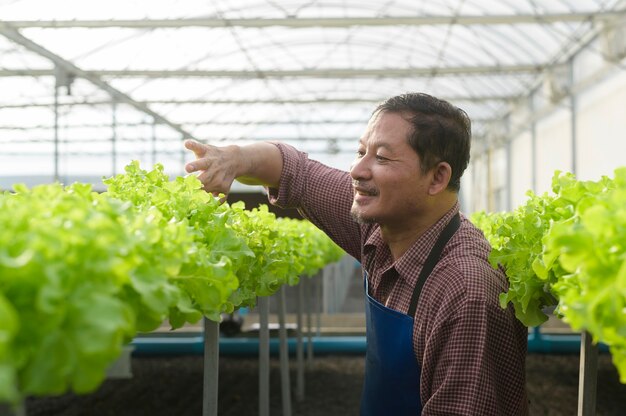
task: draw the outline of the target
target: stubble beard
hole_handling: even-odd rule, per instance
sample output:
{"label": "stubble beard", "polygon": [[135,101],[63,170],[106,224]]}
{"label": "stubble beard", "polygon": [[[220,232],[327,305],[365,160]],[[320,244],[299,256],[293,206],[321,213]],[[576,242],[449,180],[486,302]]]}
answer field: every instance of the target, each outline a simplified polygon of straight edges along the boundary
{"label": "stubble beard", "polygon": [[350,214],[353,220],[358,223],[361,224],[365,225],[370,224],[376,224],[377,222],[376,218],[374,217],[366,217],[362,215],[363,214],[358,211],[359,210],[352,207]]}

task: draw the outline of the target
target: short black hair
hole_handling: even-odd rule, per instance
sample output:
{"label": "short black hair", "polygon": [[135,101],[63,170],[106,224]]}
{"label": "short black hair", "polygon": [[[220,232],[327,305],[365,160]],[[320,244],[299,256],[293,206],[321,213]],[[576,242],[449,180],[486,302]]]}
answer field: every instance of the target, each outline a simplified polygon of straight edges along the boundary
{"label": "short black hair", "polygon": [[471,140],[471,123],[470,119],[465,111],[445,101],[424,93],[407,93],[392,97],[379,104],[372,115],[383,112],[396,113],[406,116],[408,121],[412,124],[413,130],[407,139],[410,145],[420,157],[423,174],[427,172],[440,162],[445,161],[451,166],[452,174],[447,189],[457,192],[460,190],[460,178],[469,164]]}

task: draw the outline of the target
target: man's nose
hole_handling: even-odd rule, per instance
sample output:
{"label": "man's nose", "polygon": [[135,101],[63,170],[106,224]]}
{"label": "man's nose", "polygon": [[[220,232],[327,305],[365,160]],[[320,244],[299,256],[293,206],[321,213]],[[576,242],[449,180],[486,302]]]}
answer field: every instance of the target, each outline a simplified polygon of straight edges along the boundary
{"label": "man's nose", "polygon": [[353,179],[357,180],[367,178],[369,175],[369,168],[367,159],[367,155],[362,156],[364,157],[356,158],[352,164],[350,170],[350,174]]}

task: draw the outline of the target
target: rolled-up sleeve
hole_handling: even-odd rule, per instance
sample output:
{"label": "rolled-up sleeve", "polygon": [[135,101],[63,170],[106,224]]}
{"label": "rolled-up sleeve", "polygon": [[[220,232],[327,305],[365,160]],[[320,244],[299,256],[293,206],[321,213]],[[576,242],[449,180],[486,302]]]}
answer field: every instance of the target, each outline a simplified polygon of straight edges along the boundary
{"label": "rolled-up sleeve", "polygon": [[355,258],[360,259],[360,242],[361,232],[360,227],[352,218],[350,213],[353,197],[351,179],[348,172],[329,167],[317,161],[309,159],[307,154],[283,143],[274,143],[280,151],[283,158],[283,167],[278,188],[268,188],[268,196],[271,204],[284,208],[297,208],[302,215],[321,229],[342,248]]}
{"label": "rolled-up sleeve", "polygon": [[306,174],[305,168],[308,160],[307,154],[299,151],[293,147],[280,143],[274,143],[280,151],[283,159],[283,167],[279,183],[279,188],[268,188],[268,194],[270,203],[283,208],[299,208],[304,190],[304,178]]}

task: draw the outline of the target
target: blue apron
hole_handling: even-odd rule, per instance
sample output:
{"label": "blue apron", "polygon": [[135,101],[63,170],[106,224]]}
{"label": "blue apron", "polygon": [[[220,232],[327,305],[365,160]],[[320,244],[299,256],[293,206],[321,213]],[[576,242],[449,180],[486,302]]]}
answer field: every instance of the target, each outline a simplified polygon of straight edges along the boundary
{"label": "blue apron", "polygon": [[420,385],[421,367],[417,361],[413,348],[413,337],[414,317],[418,299],[426,279],[431,273],[438,261],[444,246],[459,227],[460,218],[458,212],[441,233],[430,253],[419,276],[411,301],[407,315],[386,307],[369,295],[366,270],[365,277],[366,311],[366,336],[367,340],[365,378],[361,401],[361,416],[379,416],[390,415],[397,416],[421,414]]}

